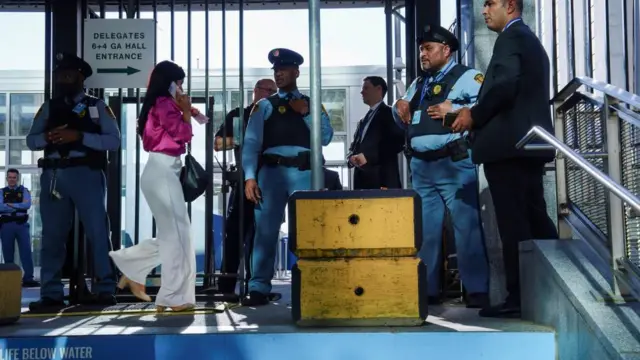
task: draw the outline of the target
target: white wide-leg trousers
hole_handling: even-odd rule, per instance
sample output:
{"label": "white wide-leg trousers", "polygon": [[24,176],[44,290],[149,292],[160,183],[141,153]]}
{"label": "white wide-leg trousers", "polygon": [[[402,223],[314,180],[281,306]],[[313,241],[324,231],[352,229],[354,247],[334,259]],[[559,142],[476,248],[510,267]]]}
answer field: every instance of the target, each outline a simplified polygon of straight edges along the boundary
{"label": "white wide-leg trousers", "polygon": [[182,164],[180,157],[175,157],[159,153],[150,153],[149,158],[140,178],[140,188],[156,221],[157,231],[157,238],[142,241],[137,245],[109,253],[112,259],[123,274],[133,281],[142,284],[146,284],[146,278],[151,270],[161,264],[161,287],[156,298],[156,305],[171,307],[189,304],[195,304],[195,286],[196,272],[195,251],[191,240],[190,223],[179,177]]}

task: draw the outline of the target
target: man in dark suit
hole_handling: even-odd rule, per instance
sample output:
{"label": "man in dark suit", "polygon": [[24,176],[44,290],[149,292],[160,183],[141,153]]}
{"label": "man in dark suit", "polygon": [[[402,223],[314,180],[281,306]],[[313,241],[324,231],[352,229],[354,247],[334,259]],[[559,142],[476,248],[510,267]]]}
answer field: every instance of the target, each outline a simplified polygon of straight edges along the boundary
{"label": "man in dark suit", "polygon": [[324,176],[324,180],[325,190],[343,190],[343,188],[339,175],[339,173],[335,171],[327,169],[326,167],[323,168]]}
{"label": "man in dark suit", "polygon": [[[238,173],[233,170],[227,173],[232,186],[227,213],[226,226],[226,235],[223,248],[222,271],[228,273],[236,273],[240,262],[239,254],[240,222],[240,200],[244,200],[242,213],[244,218],[243,228],[245,243],[245,259],[247,264],[252,246],[254,223],[254,204],[245,198],[242,183],[233,177]],[[240,118],[240,108],[238,107],[229,112],[215,135],[214,149],[217,151],[233,149],[236,160],[240,157],[240,148],[234,145],[234,119]],[[243,131],[246,127],[251,110],[258,101],[277,92],[277,88],[273,79],[261,79],[256,84],[253,90],[252,104],[244,108],[244,124]],[[224,277],[219,279],[219,289],[222,293],[231,294],[235,292],[237,278]],[[247,277],[249,274],[249,270],[247,265]]]}
{"label": "man in dark suit", "polygon": [[366,115],[358,124],[347,158],[349,167],[354,169],[354,189],[402,188],[399,172],[398,154],[402,149],[404,142],[403,132],[394,123],[391,108],[383,102],[388,89],[385,80],[377,76],[369,76],[364,79],[361,92],[364,101],[370,108]]}
{"label": "man in dark suit", "polygon": [[539,39],[521,19],[523,0],[486,0],[483,13],[488,28],[499,33],[477,103],[472,109],[462,108],[451,128],[457,131],[471,130],[473,134],[472,151],[473,161],[478,164],[483,163],[485,173],[494,204],[502,244],[508,294],[504,303],[480,310],[480,316],[491,317],[520,317],[519,242],[534,239],[553,239],[558,237],[557,231],[546,211],[543,189],[544,164],[553,160],[554,154],[549,152],[517,150],[514,145],[534,126],[540,126],[553,134],[553,127],[549,104],[550,74],[549,59]]}

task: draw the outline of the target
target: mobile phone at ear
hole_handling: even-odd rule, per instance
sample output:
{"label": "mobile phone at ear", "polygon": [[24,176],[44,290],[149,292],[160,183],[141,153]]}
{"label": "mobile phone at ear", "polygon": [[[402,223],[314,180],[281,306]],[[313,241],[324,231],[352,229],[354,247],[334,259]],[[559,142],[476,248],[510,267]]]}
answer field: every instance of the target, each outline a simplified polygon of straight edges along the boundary
{"label": "mobile phone at ear", "polygon": [[456,119],[458,114],[450,112],[445,115],[444,122],[444,126],[450,128],[451,128]]}
{"label": "mobile phone at ear", "polygon": [[169,91],[172,97],[176,98],[178,87],[176,83],[174,82],[172,82],[169,87]]}

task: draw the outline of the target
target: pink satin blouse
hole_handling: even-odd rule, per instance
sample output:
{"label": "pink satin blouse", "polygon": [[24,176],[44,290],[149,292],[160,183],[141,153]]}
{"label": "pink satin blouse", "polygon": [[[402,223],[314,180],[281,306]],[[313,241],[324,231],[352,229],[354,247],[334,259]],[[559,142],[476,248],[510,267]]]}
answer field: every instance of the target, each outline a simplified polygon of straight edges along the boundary
{"label": "pink satin blouse", "polygon": [[192,125],[183,121],[182,111],[172,98],[168,97],[161,97],[156,100],[155,105],[150,109],[144,131],[142,141],[144,150],[148,152],[157,152],[172,156],[180,156],[186,152],[186,145],[192,138]]}

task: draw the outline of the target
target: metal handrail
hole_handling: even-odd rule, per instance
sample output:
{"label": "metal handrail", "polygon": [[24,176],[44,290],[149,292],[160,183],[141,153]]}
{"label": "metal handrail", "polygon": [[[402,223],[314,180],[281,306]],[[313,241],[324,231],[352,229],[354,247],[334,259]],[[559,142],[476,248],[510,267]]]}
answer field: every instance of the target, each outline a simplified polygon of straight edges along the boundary
{"label": "metal handrail", "polygon": [[613,85],[587,77],[575,77],[561,90],[556,94],[552,100],[552,102],[563,101],[565,100],[575,93],[576,90],[582,86],[586,86],[594,90],[601,92],[635,108],[640,108],[640,96],[631,93]]}
{"label": "metal handrail", "polygon": [[516,148],[520,149],[536,137],[542,139],[572,161],[589,174],[598,182],[608,189],[612,193],[640,213],[640,199],[630,192],[624,187],[617,183],[586,160],[576,152],[559,140],[556,137],[539,126],[535,126],[516,144]]}

